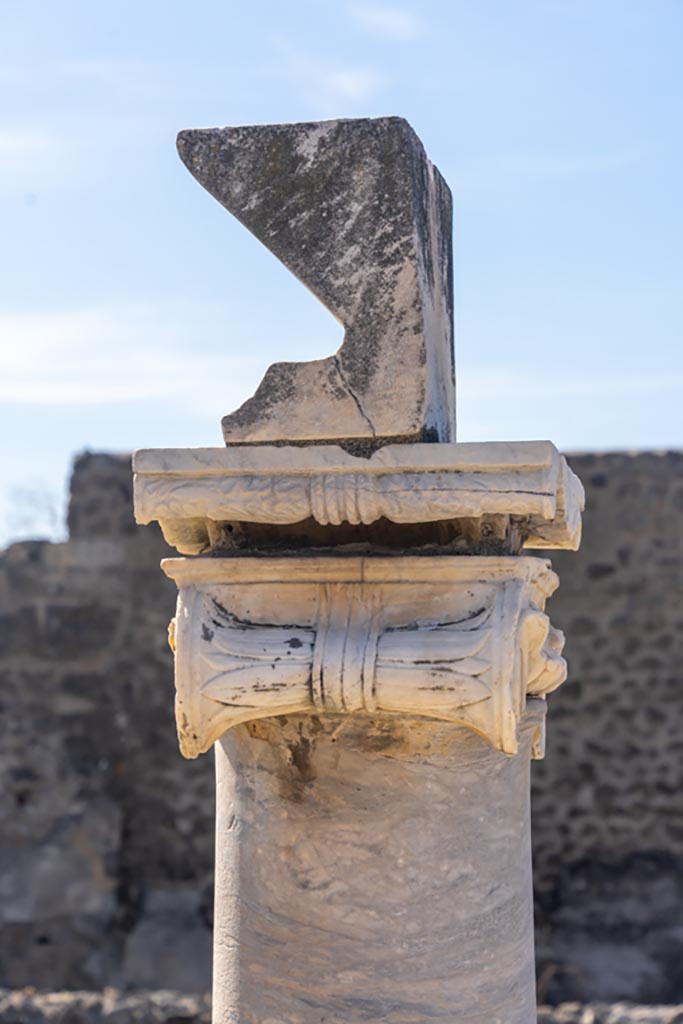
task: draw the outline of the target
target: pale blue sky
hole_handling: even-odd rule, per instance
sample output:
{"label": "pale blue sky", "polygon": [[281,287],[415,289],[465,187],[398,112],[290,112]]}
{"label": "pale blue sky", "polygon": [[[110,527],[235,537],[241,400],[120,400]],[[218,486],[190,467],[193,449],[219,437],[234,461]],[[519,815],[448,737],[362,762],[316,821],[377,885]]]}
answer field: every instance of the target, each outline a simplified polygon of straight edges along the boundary
{"label": "pale blue sky", "polygon": [[454,191],[459,440],[551,438],[563,449],[683,447],[682,244],[683,1],[673,0],[424,0],[420,3],[330,2],[238,2],[153,0],[0,0],[0,205],[3,243],[0,279],[0,426],[2,430],[0,540],[48,530],[47,506],[58,505],[74,451],[221,444],[220,417],[251,394],[270,361],[328,356],[340,342],[340,329],[325,310],[189,176],[175,153],[175,132],[184,127],[398,114],[409,119]]}

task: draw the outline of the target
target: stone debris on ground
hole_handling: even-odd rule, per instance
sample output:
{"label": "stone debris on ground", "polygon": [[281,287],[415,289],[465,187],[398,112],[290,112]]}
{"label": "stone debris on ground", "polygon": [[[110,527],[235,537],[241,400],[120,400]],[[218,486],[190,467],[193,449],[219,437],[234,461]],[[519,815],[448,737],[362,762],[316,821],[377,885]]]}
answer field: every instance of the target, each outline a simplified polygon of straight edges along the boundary
{"label": "stone debris on ground", "polygon": [[5,1024],[104,1024],[189,1024],[210,1024],[210,1002],[208,996],[188,995],[170,991],[123,993],[113,989],[106,989],[102,992],[62,992],[40,993],[32,989],[10,990],[0,989],[0,1023]]}
{"label": "stone debris on ground", "polygon": [[[210,1001],[208,996],[188,995],[170,991],[124,993],[108,988],[103,992],[67,992],[39,993],[32,989],[10,990],[0,989],[0,1024],[107,1024],[210,1024]],[[565,1004],[559,1007],[539,1007],[538,1024],[683,1024],[683,1006],[638,1006],[627,1004],[597,1004],[591,1005]]]}
{"label": "stone debris on ground", "polygon": [[673,1006],[639,1006],[624,1003],[614,1004],[597,1004],[585,1005],[570,1003],[555,1007],[539,1007],[538,1024],[683,1024],[683,1005]]}

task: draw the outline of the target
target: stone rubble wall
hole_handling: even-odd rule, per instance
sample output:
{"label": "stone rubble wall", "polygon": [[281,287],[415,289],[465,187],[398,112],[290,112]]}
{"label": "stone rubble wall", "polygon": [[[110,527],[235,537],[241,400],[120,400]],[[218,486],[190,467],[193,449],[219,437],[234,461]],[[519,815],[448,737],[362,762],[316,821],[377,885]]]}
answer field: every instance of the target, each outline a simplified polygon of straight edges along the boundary
{"label": "stone rubble wall", "polygon": [[213,854],[213,758],[187,764],[178,754],[173,717],[173,664],[166,636],[175,601],[175,587],[159,570],[159,560],[169,552],[156,529],[138,529],[132,519],[130,459],[88,454],[76,462],[67,543],[25,542],[10,547],[0,558],[0,671],[3,708],[0,765],[5,784],[0,791],[0,984],[55,989],[98,989],[109,984],[201,991],[209,987],[211,952],[211,902]]}
{"label": "stone rubble wall", "polygon": [[683,561],[683,453],[579,455],[569,459],[588,491],[583,540],[579,553],[550,552],[561,586],[548,605],[553,622],[566,632],[569,681],[549,698],[547,758],[532,765],[532,793],[539,994],[553,1003],[570,999],[676,1003],[683,1000]]}
{"label": "stone rubble wall", "polygon": [[[0,985],[43,989],[164,988],[193,993],[209,989],[213,847],[213,758],[185,762],[178,753],[173,720],[173,673],[165,632],[175,604],[175,586],[159,571],[159,559],[170,553],[155,527],[137,528],[133,521],[129,459],[88,453],[75,461],[67,543],[17,543],[0,554],[0,667],[2,714],[0,751]],[[532,765],[539,995],[545,1001],[677,1003],[683,999],[683,599],[683,452],[571,456],[570,463],[586,484],[588,500],[583,547],[579,553],[551,552],[562,585],[548,607],[554,623],[567,633],[570,681],[551,697],[547,759]],[[676,1015],[623,1016],[622,1010],[568,1010],[540,1021],[567,1024],[672,1024]],[[68,1021],[203,1020],[198,1009],[165,1017],[163,1003],[139,1018],[131,1010],[73,1010]],[[66,1020],[36,1005],[18,1018],[3,995],[1,1020]]]}

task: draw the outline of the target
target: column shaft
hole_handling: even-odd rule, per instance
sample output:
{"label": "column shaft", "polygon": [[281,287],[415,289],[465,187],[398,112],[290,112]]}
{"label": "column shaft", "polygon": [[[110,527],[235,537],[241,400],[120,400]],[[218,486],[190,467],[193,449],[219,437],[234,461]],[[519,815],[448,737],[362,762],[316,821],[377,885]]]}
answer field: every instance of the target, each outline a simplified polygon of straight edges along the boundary
{"label": "column shaft", "polygon": [[214,1024],[422,1024],[442,1020],[454,1024],[533,1024],[535,1016],[529,805],[529,750],[545,704],[532,699],[523,718],[519,756],[506,756],[472,731],[454,724],[393,715],[303,716],[263,720],[231,729],[217,744],[217,829]]}

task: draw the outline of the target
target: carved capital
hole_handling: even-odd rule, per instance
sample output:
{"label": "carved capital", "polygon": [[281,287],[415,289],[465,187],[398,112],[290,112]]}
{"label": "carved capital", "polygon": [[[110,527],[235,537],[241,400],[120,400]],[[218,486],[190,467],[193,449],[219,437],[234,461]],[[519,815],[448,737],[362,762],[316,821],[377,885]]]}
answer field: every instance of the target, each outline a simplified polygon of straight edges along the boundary
{"label": "carved capital", "polygon": [[[382,712],[417,715],[459,723],[476,731],[498,749],[512,755],[518,751],[518,726],[528,696],[543,698],[566,678],[562,634],[551,626],[543,608],[558,581],[545,560],[530,558],[439,558],[401,557],[286,559],[168,559],[163,568],[180,586],[178,609],[171,636],[175,654],[177,724],[182,754],[192,758],[205,751],[233,725],[260,718],[299,713]],[[543,737],[538,734],[534,756],[542,756]]]}

